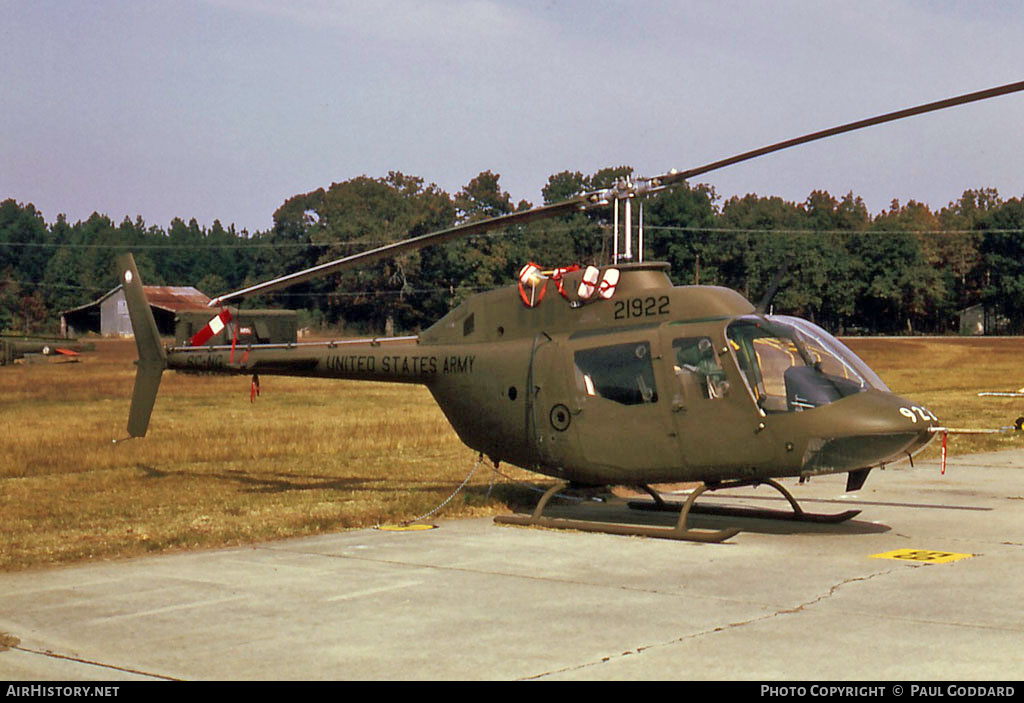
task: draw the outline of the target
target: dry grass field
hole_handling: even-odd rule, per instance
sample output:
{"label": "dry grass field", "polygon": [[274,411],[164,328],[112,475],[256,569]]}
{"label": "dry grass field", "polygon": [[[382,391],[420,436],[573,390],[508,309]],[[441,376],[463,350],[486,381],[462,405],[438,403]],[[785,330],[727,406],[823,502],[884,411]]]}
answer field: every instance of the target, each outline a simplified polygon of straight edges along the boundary
{"label": "dry grass field", "polygon": [[[994,428],[1012,426],[1017,418],[1024,415],[1024,398],[979,397],[978,393],[984,391],[1015,391],[1024,386],[1024,338],[1014,337],[982,338],[926,338],[910,337],[906,338],[848,338],[843,341],[873,368],[894,392],[924,405],[937,415],[944,426],[952,428]],[[1024,447],[1024,436],[1011,433],[998,435],[950,435],[948,443],[950,453],[967,453]],[[939,449],[936,441],[922,456],[938,456]]]}
{"label": "dry grass field", "polygon": [[[264,377],[262,397],[250,405],[248,378],[165,374],[147,438],[114,445],[112,439],[124,437],[134,373],[135,348],[132,341],[102,341],[78,363],[21,363],[0,372],[0,571],[181,549],[207,548],[410,520],[434,509],[458,487],[477,461],[474,453],[460,443],[425,388],[413,386]],[[995,427],[1008,424],[1024,412],[1024,399],[977,398],[979,390],[1014,390],[1024,385],[1023,339],[864,339],[847,340],[896,392],[929,406],[950,427]],[[515,481],[546,480],[506,466],[496,477],[485,463],[442,513],[446,517],[492,514],[537,497]],[[951,437],[952,453],[1019,447],[1020,436]]]}

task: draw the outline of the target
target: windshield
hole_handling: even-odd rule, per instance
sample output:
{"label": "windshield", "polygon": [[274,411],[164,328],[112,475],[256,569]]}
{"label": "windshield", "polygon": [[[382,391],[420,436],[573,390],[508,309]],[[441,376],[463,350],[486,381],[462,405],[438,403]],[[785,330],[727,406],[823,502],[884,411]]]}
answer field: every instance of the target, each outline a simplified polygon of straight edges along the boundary
{"label": "windshield", "polygon": [[729,325],[727,335],[745,380],[758,406],[766,413],[803,411],[827,404],[870,388],[888,390],[875,373],[847,347],[821,328],[805,320],[786,316],[771,316],[767,318],[751,317],[741,318]]}

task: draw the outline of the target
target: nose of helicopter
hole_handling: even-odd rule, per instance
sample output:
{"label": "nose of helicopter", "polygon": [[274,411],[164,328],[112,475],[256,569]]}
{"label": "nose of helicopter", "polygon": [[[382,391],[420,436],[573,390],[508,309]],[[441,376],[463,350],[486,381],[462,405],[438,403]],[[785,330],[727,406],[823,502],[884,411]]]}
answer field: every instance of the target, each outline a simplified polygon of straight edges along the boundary
{"label": "nose of helicopter", "polygon": [[803,465],[805,470],[826,470],[841,471],[877,466],[911,456],[925,447],[935,436],[933,427],[939,425],[938,418],[926,407],[886,392],[872,391],[855,395],[833,404],[828,408],[830,417],[821,419],[816,438],[808,443]]}

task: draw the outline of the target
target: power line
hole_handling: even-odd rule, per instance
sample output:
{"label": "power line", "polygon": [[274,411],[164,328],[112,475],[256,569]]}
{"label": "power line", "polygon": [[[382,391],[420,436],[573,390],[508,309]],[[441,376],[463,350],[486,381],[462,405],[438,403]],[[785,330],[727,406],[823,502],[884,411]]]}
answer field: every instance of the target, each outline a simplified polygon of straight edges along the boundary
{"label": "power line", "polygon": [[[273,242],[220,244],[216,243],[174,244],[103,244],[36,242],[0,242],[0,247],[39,249],[75,249],[151,251],[270,250],[292,249],[297,250],[340,248],[370,248],[387,245],[401,240],[359,240],[339,242]],[[778,234],[836,235],[844,236],[865,235],[875,236],[898,235],[949,236],[997,234],[1024,234],[1024,228],[992,229],[917,230],[863,229],[832,229],[828,230],[793,228],[730,228],[697,226],[647,225],[643,228],[648,231],[719,234],[755,234],[768,236]],[[492,238],[511,238],[524,235],[524,230],[513,233],[495,232],[475,235],[469,239]],[[565,232],[580,228],[570,225],[543,228],[539,234]],[[595,228],[607,230],[609,226],[594,224]]]}
{"label": "power line", "polygon": [[[441,285],[432,287],[383,290],[343,291],[329,292],[287,293],[279,292],[271,294],[275,297],[296,298],[346,298],[362,296],[391,296],[421,294],[442,293],[446,295],[468,292],[472,293],[491,290],[492,286],[448,286]],[[112,288],[73,284],[30,282],[7,278],[0,280],[0,286],[11,284],[45,290],[79,290],[84,291],[107,292]]]}
{"label": "power line", "polygon": [[1019,234],[1024,233],[1024,229],[1020,228],[1006,229],[965,230],[961,229],[917,230],[863,229],[833,229],[829,230],[792,228],[773,228],[769,229],[753,228],[732,228],[710,227],[678,226],[668,225],[662,226],[645,224],[644,230],[673,231],[703,233],[760,234],[764,235],[781,234],[842,235],[877,235],[881,236],[899,234],[938,235],[958,235],[995,233],[1000,234]]}

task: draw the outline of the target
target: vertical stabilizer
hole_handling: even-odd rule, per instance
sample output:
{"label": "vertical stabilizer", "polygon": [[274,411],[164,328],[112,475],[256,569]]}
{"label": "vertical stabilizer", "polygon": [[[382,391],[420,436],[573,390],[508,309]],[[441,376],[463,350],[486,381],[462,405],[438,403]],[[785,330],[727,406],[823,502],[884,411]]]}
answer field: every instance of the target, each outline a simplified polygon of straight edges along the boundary
{"label": "vertical stabilizer", "polygon": [[146,433],[163,371],[167,366],[166,357],[152,311],[147,301],[134,259],[130,253],[117,257],[118,272],[123,288],[138,352],[137,371],[127,429],[131,437],[143,437]]}

